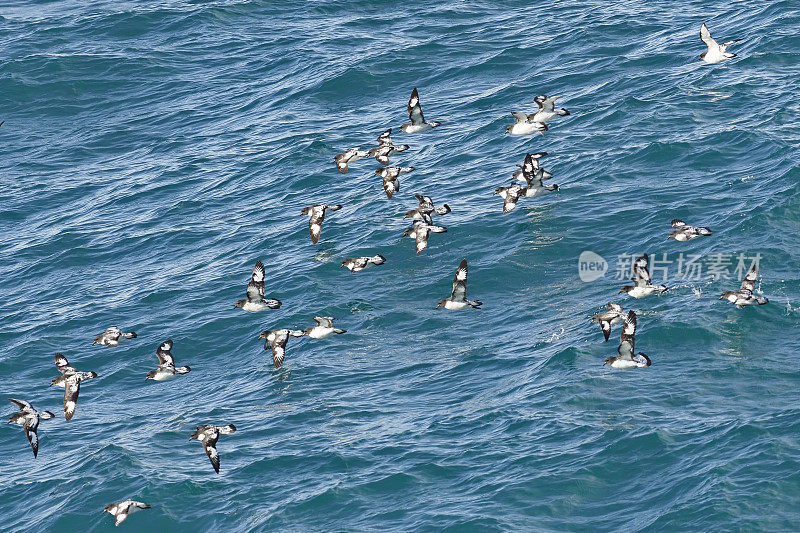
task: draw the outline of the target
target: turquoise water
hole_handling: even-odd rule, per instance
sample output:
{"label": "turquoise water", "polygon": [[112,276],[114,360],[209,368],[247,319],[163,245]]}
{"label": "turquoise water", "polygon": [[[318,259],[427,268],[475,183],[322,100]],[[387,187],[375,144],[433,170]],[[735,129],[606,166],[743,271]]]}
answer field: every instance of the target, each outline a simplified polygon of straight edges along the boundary
{"label": "turquoise water", "polygon": [[[792,531],[800,524],[800,334],[798,97],[800,13],[795,2],[598,2],[428,2],[424,3],[219,1],[97,2],[12,0],[0,8],[0,228],[0,392],[59,415],[40,424],[40,453],[35,461],[19,426],[3,425],[0,441],[0,518],[6,531],[107,531],[114,526],[103,505],[132,497],[152,504],[120,526],[133,531]],[[669,293],[636,301],[617,296],[619,256],[644,253],[673,260],[683,254],[760,254],[761,288],[771,304],[740,310],[716,298],[739,280],[681,279],[668,271]],[[373,159],[354,163],[346,176],[337,172],[331,158],[350,146],[370,147],[387,126],[410,148],[391,162],[416,166],[392,201],[385,198]],[[654,361],[649,369],[617,372],[601,363],[616,352],[620,326],[607,344],[590,318],[612,300],[639,312],[636,346]],[[562,190],[542,198],[524,199],[506,216],[494,191],[532,151],[548,151],[543,163]],[[290,339],[283,368],[275,370],[257,335],[266,328],[311,326],[313,315],[333,315],[346,334],[322,340]],[[454,209],[437,221],[448,227],[419,257],[402,235],[417,192]],[[532,110],[539,93],[560,95],[571,116],[551,122],[547,136],[504,136],[512,111]],[[62,389],[48,389],[56,350],[99,377],[83,384],[75,419],[66,423],[61,412]],[[266,266],[267,293],[284,301],[280,310],[249,314],[234,308],[259,257]],[[485,302],[481,311],[437,312],[436,301],[449,295],[454,270],[464,256],[470,261],[468,296]],[[215,475],[200,444],[187,438],[200,423],[236,424],[238,432],[220,437],[221,474]],[[144,382],[159,344],[171,337],[177,363],[192,366],[192,373],[164,383]],[[738,37],[737,59],[712,67],[699,61],[701,22],[721,41]],[[444,123],[431,133],[400,133],[410,90],[418,86],[426,118]],[[311,244],[301,207],[320,202],[344,205],[325,220],[319,245]],[[682,243],[666,239],[672,217],[713,228],[713,236]],[[606,276],[588,283],[578,277],[578,255],[588,249],[608,260]],[[140,336],[115,349],[90,345],[93,337],[113,323]],[[347,257],[377,253],[387,264],[352,275],[338,265]]]}

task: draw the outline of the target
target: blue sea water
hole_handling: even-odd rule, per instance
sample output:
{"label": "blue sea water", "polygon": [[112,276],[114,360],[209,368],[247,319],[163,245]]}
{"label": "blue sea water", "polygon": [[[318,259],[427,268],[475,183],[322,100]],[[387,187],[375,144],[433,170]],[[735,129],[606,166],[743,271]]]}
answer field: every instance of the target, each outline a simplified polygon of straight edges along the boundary
{"label": "blue sea water", "polygon": [[[0,298],[0,392],[58,414],[39,426],[40,452],[35,461],[19,426],[3,425],[0,441],[0,518],[3,531],[110,531],[114,526],[103,505],[129,498],[153,504],[120,526],[132,531],[795,531],[800,528],[800,247],[800,125],[800,9],[795,1],[525,2],[162,1],[7,1],[0,8]],[[416,166],[392,201],[385,198],[373,159],[354,163],[346,176],[338,173],[331,158],[351,146],[369,147],[388,126],[409,149],[391,162]],[[619,325],[607,344],[590,318],[612,300],[639,312],[636,348],[652,357],[652,368],[617,372],[601,363],[616,352]],[[532,151],[548,151],[543,163],[562,190],[542,198],[524,199],[506,216],[494,191]],[[635,301],[618,294],[624,257],[644,252],[668,261],[668,294]],[[332,315],[348,333],[324,340],[290,339],[283,368],[275,370],[257,335],[266,328],[308,328],[314,315]],[[414,192],[452,206],[426,252],[416,257],[401,214],[415,206]],[[546,136],[504,136],[512,111],[533,111],[539,93],[560,95],[571,116],[553,121]],[[719,293],[740,285],[733,272],[739,253],[760,257],[761,289],[771,304],[741,310],[718,300]],[[56,350],[100,377],[84,383],[74,420],[61,416],[62,389],[48,388]],[[249,314],[234,308],[259,257],[266,266],[268,294],[284,301],[280,310]],[[679,254],[732,259],[731,279],[680,279],[676,270]],[[464,256],[470,261],[468,296],[484,301],[483,309],[454,312],[433,309],[449,293],[456,266]],[[191,365],[192,373],[165,383],[144,382],[159,343],[171,337],[177,363]],[[217,476],[191,433],[201,423],[236,424],[238,432],[220,437],[221,472]],[[410,136],[399,131],[410,90],[418,86],[426,118],[443,122],[435,131]],[[719,41],[740,38],[733,61],[711,66],[700,62],[702,21]],[[322,202],[345,206],[325,219],[320,244],[312,245],[301,207]],[[673,217],[713,228],[713,236],[683,243],[666,239]],[[608,261],[606,276],[586,283],[578,276],[578,255],[592,250]],[[91,345],[94,336],[113,323],[140,335],[115,349]],[[381,253],[387,264],[352,275],[339,267],[343,258]]]}

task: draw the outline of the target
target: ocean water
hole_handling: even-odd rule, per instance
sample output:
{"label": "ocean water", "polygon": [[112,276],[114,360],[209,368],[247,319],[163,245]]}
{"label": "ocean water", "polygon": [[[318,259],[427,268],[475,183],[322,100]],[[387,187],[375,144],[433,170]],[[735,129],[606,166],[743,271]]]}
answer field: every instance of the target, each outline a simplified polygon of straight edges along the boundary
{"label": "ocean water", "polygon": [[[800,529],[800,246],[800,125],[800,11],[796,2],[557,2],[357,2],[9,0],[0,7],[0,304],[0,392],[58,414],[39,426],[40,452],[35,460],[19,426],[3,424],[0,437],[0,518],[3,531],[110,531],[114,524],[103,505],[131,498],[152,504],[120,526],[132,531],[792,531]],[[385,198],[374,160],[358,161],[345,176],[333,166],[333,155],[353,146],[369,147],[388,126],[410,148],[391,163],[416,166],[392,201]],[[616,352],[620,326],[607,344],[591,318],[612,300],[638,312],[636,347],[654,361],[647,370],[615,371],[602,363]],[[526,152],[548,151],[543,163],[562,189],[542,198],[524,199],[505,216],[493,189],[506,183]],[[666,262],[668,293],[635,301],[618,294],[626,257],[644,252]],[[291,338],[283,368],[275,370],[257,335],[264,329],[309,327],[314,315],[330,315],[348,333],[323,340]],[[553,121],[546,136],[504,136],[512,111],[533,111],[535,95],[560,93],[571,116]],[[414,192],[452,206],[426,252],[416,257],[401,214],[416,206]],[[63,419],[61,389],[48,388],[56,350],[100,377],[84,383],[74,420]],[[740,310],[717,297],[736,286],[737,254],[758,258],[768,305]],[[259,257],[266,267],[267,293],[284,301],[280,310],[250,314],[234,308]],[[468,296],[485,302],[481,310],[450,312],[434,308],[449,292],[457,264],[469,258]],[[187,437],[201,423],[236,424],[238,432],[220,437],[221,473],[215,474],[199,443]],[[166,383],[145,382],[159,344],[170,337],[177,363],[192,366],[192,373]],[[702,21],[719,41],[740,38],[733,61],[711,66],[700,62]],[[436,130],[411,136],[399,131],[411,89],[418,86],[426,119],[443,122]],[[326,217],[319,245],[312,245],[302,208],[313,203],[341,203],[344,209]],[[713,228],[713,236],[682,243],[666,239],[673,217]],[[113,323],[140,335],[115,349],[91,345],[92,338]],[[606,258],[606,275],[588,283],[579,278],[578,257],[585,250]],[[387,263],[353,275],[339,266],[344,258],[379,253]],[[681,252],[706,268],[696,279],[677,273]],[[706,275],[716,259],[729,262],[730,280]]]}

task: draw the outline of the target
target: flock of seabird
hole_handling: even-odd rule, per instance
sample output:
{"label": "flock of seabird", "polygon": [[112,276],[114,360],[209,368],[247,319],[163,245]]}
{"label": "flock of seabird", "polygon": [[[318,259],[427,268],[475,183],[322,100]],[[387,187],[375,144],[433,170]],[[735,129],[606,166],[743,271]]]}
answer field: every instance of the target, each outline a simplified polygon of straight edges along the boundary
{"label": "flock of seabird", "polygon": [[[366,158],[375,158],[383,167],[374,172],[381,177],[387,198],[392,199],[400,190],[399,176],[415,171],[414,167],[390,166],[390,157],[409,149],[409,145],[394,145],[390,127],[377,138],[377,146],[365,151],[359,147],[351,148],[335,156],[334,161],[340,173],[348,173],[350,164]],[[609,302],[606,310],[594,316],[592,322],[599,323],[605,339],[609,340],[612,324],[623,323],[617,356],[607,358],[604,363],[619,369],[649,367],[652,363],[649,357],[634,350],[637,315],[632,309],[625,313],[621,305]],[[503,199],[503,213],[512,212],[521,198],[532,198],[559,190],[558,185],[544,185],[554,175],[540,167],[540,160],[547,152],[527,153],[512,176],[512,184],[496,188],[495,193]],[[304,329],[275,329],[263,331],[259,338],[266,340],[264,349],[271,351],[275,369],[282,365],[288,338],[306,336],[317,340],[347,332],[333,326],[334,318],[315,316],[315,325]],[[452,211],[446,203],[436,206],[430,197],[417,194],[418,207],[404,214],[413,224],[402,235],[414,239],[417,255],[425,250],[431,234],[448,232],[446,227],[432,224],[433,217],[446,215]],[[561,95],[550,96],[540,95],[533,99],[539,108],[535,113],[513,112],[516,123],[506,128],[506,133],[517,135],[543,134],[549,129],[547,123],[557,118],[571,115],[567,109],[554,107]],[[60,353],[56,353],[55,364],[60,375],[52,379],[51,384],[64,388],[63,410],[67,422],[75,416],[81,382],[98,377],[95,371],[79,371]],[[246,297],[235,302],[234,307],[253,312],[281,308],[282,301],[265,296],[265,267],[258,259],[246,289]],[[40,421],[55,418],[51,411],[39,411],[25,400],[9,399],[18,409],[8,420],[22,427],[36,458],[39,450],[37,431]],[[643,253],[632,265],[634,285],[623,286],[619,291],[636,299],[669,291],[665,285],[652,285],[648,268],[649,256]],[[450,310],[479,309],[483,302],[467,299],[467,260],[463,259],[456,270],[450,296],[439,301],[436,307]],[[201,442],[215,472],[219,473],[220,459],[216,446],[219,436],[235,433],[236,427],[232,424],[221,426],[204,424],[198,426],[189,438]],[[190,366],[176,366],[172,352],[173,342],[167,339],[155,350],[159,366],[146,374],[146,380],[165,381],[190,372]],[[738,291],[726,291],[720,297],[739,307],[767,304],[769,299],[753,294],[758,274],[757,265],[753,263]],[[414,87],[407,106],[410,121],[399,128],[409,134],[427,131],[437,127],[441,123],[426,121],[422,112],[418,90]],[[701,27],[701,38],[708,48],[700,57],[705,63],[718,63],[735,57],[728,49],[737,39],[719,44],[711,36],[704,23]],[[314,204],[303,209],[301,214],[309,216],[309,232],[312,243],[318,244],[325,215],[342,209],[341,205]],[[691,226],[675,218],[669,237],[681,242],[713,234],[709,228]],[[131,500],[105,505],[104,511],[114,516],[116,525],[123,523],[131,512],[150,508],[149,504]],[[121,340],[136,339],[138,334],[112,326],[93,339],[93,344],[116,348]],[[384,256],[379,255],[344,259],[341,265],[353,273],[387,262]]]}

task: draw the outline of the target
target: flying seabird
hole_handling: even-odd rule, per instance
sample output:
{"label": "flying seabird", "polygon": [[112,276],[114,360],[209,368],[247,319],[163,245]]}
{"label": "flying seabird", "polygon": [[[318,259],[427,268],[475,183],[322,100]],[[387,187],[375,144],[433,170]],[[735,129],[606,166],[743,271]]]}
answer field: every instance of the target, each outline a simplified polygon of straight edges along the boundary
{"label": "flying seabird", "polygon": [[33,452],[35,458],[37,457],[39,448],[37,431],[40,420],[46,420],[54,418],[55,415],[49,411],[38,412],[31,404],[25,401],[9,398],[9,401],[18,407],[19,411],[13,414],[9,418],[9,423],[15,423],[22,426]]}
{"label": "flying seabird", "polygon": [[603,364],[608,364],[614,368],[623,369],[647,367],[651,366],[651,361],[648,356],[642,353],[635,354],[634,350],[636,323],[636,315],[633,310],[629,311],[624,324],[621,335],[620,344],[618,348],[618,356],[608,357]]}
{"label": "flying seabird", "polygon": [[530,120],[535,122],[546,123],[557,117],[561,117],[570,115],[569,111],[563,108],[557,109],[553,108],[556,101],[564,95],[557,95],[549,97],[542,95],[538,95],[534,100],[539,109]]}
{"label": "flying seabird", "polygon": [[506,187],[497,187],[494,194],[499,195],[504,199],[503,213],[508,213],[514,210],[519,198],[527,195],[527,188],[523,187],[516,183],[513,183]]}
{"label": "flying seabird", "polygon": [[670,224],[676,230],[669,232],[668,239],[673,238],[677,241],[688,241],[700,236],[707,236],[712,234],[712,231],[706,227],[695,227],[687,225],[686,223],[678,219],[673,219]]}
{"label": "flying seabird", "polygon": [[663,285],[651,285],[651,277],[648,269],[649,259],[648,254],[644,254],[637,258],[633,266],[634,275],[632,279],[636,284],[633,286],[623,286],[618,293],[626,293],[632,297],[637,299],[651,294],[655,292],[661,294],[669,289]]}
{"label": "flying seabird", "polygon": [[516,135],[529,135],[538,132],[544,135],[544,131],[548,131],[548,127],[546,124],[534,121],[533,120],[534,115],[529,115],[523,112],[512,112],[511,114],[515,117],[516,123],[507,127],[505,132]]}
{"label": "flying seabird", "polygon": [[395,193],[399,192],[400,186],[398,176],[414,171],[416,167],[400,167],[393,166],[376,169],[374,174],[381,176],[383,179],[383,187],[388,199],[391,199]]}
{"label": "flying seabird", "polygon": [[466,299],[467,281],[467,275],[468,271],[467,264],[467,260],[463,259],[459,265],[453,281],[453,286],[451,296],[438,302],[437,308],[444,308],[450,310],[460,310],[469,307],[480,309],[482,302],[478,301],[474,301]]}
{"label": "flying seabird", "polygon": [[75,412],[80,389],[80,383],[85,380],[91,379],[97,377],[97,372],[80,372],[70,365],[67,359],[60,353],[55,353],[55,362],[57,369],[62,375],[52,379],[50,387],[54,385],[65,388],[63,404],[65,417],[67,421],[71,420]]}
{"label": "flying seabird", "polygon": [[236,430],[235,425],[230,424],[226,426],[204,425],[197,426],[197,430],[190,435],[190,440],[195,439],[200,441],[216,473],[219,473],[220,464],[220,460],[216,445],[220,434],[233,434]]}
{"label": "flying seabird", "polygon": [[409,145],[402,145],[398,146],[394,145],[390,136],[393,129],[389,128],[378,137],[378,146],[371,149],[367,152],[369,157],[375,157],[378,162],[384,165],[390,165],[389,157],[395,154],[409,149]]}
{"label": "flying seabird", "polygon": [[758,277],[758,269],[757,265],[754,261],[742,282],[739,291],[727,291],[723,292],[719,299],[724,299],[735,305],[740,309],[748,305],[763,305],[770,302],[767,297],[758,297],[753,294],[755,283]]}
{"label": "flying seabird", "polygon": [[[540,164],[539,160],[540,158],[548,155],[547,152],[527,153],[523,164],[516,164],[521,170],[513,172],[512,178],[522,182],[528,182],[524,177],[525,174],[536,174],[540,169]],[[550,179],[554,176],[548,171],[541,168],[541,179]]]}
{"label": "flying seabird", "polygon": [[300,213],[311,217],[309,220],[309,232],[311,237],[312,243],[317,244],[319,240],[321,230],[321,226],[326,214],[332,211],[337,211],[341,209],[343,205],[334,205],[317,204],[304,208]]}
{"label": "flying seabird", "polygon": [[137,338],[136,332],[124,333],[116,326],[112,326],[96,337],[94,339],[92,344],[99,344],[111,347],[118,347],[120,339],[130,339]]}
{"label": "flying seabird", "polygon": [[448,204],[443,204],[439,207],[435,207],[431,198],[423,195],[415,194],[415,198],[419,201],[419,207],[409,211],[404,215],[404,218],[424,219],[424,216],[431,217],[435,215],[442,215],[452,212]]}
{"label": "flying seabird", "polygon": [[335,156],[334,160],[338,169],[342,174],[346,174],[349,169],[348,164],[357,161],[368,156],[368,151],[361,151],[359,146],[355,148],[351,148],[346,151]]}
{"label": "flying seabird", "polygon": [[321,339],[329,336],[333,334],[341,334],[346,333],[346,330],[332,327],[334,318],[330,317],[324,317],[316,316],[312,318],[316,321],[316,326],[310,327],[303,330],[303,333],[310,338]]}
{"label": "flying seabird", "polygon": [[607,310],[592,317],[592,322],[599,323],[605,338],[605,341],[608,341],[610,334],[612,325],[624,321],[626,316],[621,306],[610,301],[607,305]]}
{"label": "flying seabird", "polygon": [[305,331],[286,329],[276,329],[272,330],[266,330],[261,333],[259,339],[265,339],[265,343],[264,350],[272,350],[273,362],[276,369],[281,367],[285,354],[285,347],[288,340],[289,336],[297,337],[301,337],[305,335]]}
{"label": "flying seabird", "polygon": [[349,269],[352,273],[361,271],[368,267],[370,264],[381,265],[387,260],[382,255],[378,254],[371,257],[358,257],[345,259],[341,266]]}
{"label": "flying seabird", "polygon": [[401,130],[407,133],[413,133],[425,131],[440,125],[440,122],[426,122],[421,109],[417,88],[414,88],[410,97],[407,108],[411,122],[402,125]]}
{"label": "flying seabird", "polygon": [[163,381],[172,379],[183,374],[189,373],[192,369],[188,366],[180,367],[176,367],[171,351],[173,345],[173,341],[167,340],[159,346],[156,353],[159,363],[158,369],[147,372],[146,379],[152,379],[155,381]]}
{"label": "flying seabird", "polygon": [[105,506],[104,511],[115,517],[115,526],[118,526],[127,519],[128,515],[141,509],[148,509],[152,508],[149,504],[132,500],[126,500],[126,501],[110,504]]}
{"label": "flying seabird", "polygon": [[247,298],[239,300],[235,303],[235,308],[241,308],[246,311],[261,311],[267,309],[278,309],[282,304],[280,300],[274,299],[265,299],[265,270],[262,263],[259,259],[255,266],[249,283],[246,290],[246,294]]}
{"label": "flying seabird", "polygon": [[737,56],[733,53],[727,52],[728,47],[732,44],[741,40],[742,39],[736,39],[719,44],[717,41],[712,38],[708,29],[705,23],[702,23],[700,31],[701,40],[707,45],[707,51],[700,54],[700,59],[710,64],[716,64],[730,59]]}
{"label": "flying seabird", "polygon": [[432,224],[431,219],[429,215],[423,215],[422,220],[414,220],[413,225],[405,230],[403,236],[415,239],[415,244],[416,254],[419,254],[428,247],[428,239],[431,233],[442,233],[447,232],[447,227],[437,226]]}

